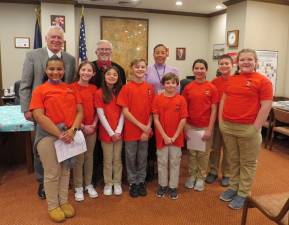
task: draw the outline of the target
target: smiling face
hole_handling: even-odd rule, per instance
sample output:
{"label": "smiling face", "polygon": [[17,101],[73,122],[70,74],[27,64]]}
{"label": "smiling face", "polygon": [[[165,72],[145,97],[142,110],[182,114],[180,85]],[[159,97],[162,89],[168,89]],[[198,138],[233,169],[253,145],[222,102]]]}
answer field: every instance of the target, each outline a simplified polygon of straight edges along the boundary
{"label": "smiling face", "polygon": [[113,84],[114,86],[117,82],[119,78],[119,76],[117,72],[117,71],[113,68],[110,69],[109,68],[105,74],[105,81],[108,87],[113,87]]}
{"label": "smiling face", "polygon": [[242,54],[241,52],[238,58],[238,63],[239,69],[241,73],[251,73],[255,71],[256,65],[256,58],[254,54],[255,53],[249,52],[243,52]]}
{"label": "smiling face", "polygon": [[167,48],[164,46],[160,46],[156,48],[155,49],[153,54],[154,58],[156,64],[165,64],[166,59],[168,56]]}
{"label": "smiling face", "polygon": [[145,61],[140,61],[137,63],[132,65],[131,70],[132,68],[132,73],[134,77],[136,80],[137,81],[142,81],[145,75],[145,74],[147,67]]}
{"label": "smiling face", "polygon": [[88,63],[84,64],[80,67],[79,72],[79,78],[80,76],[79,81],[82,83],[88,83],[89,81],[94,75],[95,74],[92,66]]}
{"label": "smiling face", "polygon": [[220,59],[218,63],[218,69],[224,76],[232,74],[231,73],[231,72],[233,65],[231,60],[227,58],[222,58],[224,59]]}
{"label": "smiling face", "polygon": [[207,70],[204,64],[202,63],[195,63],[195,64],[193,68],[193,73],[195,76],[197,82],[204,82],[206,78],[207,72]]}
{"label": "smiling face", "polygon": [[163,85],[164,87],[165,92],[170,95],[172,95],[176,93],[178,84],[177,83],[175,79],[171,79],[166,81],[165,81]]}
{"label": "smiling face", "polygon": [[62,30],[60,29],[62,28],[51,28],[48,32],[46,36],[45,37],[48,49],[54,53],[56,54],[57,53],[60,51],[61,51],[64,41],[64,35]]}
{"label": "smiling face", "polygon": [[102,43],[99,43],[97,47],[96,52],[95,52],[99,60],[103,61],[107,61],[110,60],[112,52],[112,47],[109,43],[105,42],[100,42]]}
{"label": "smiling face", "polygon": [[49,61],[48,61],[45,72],[49,80],[56,81],[58,81],[62,79],[64,75],[64,65],[63,61],[59,60],[51,60]]}

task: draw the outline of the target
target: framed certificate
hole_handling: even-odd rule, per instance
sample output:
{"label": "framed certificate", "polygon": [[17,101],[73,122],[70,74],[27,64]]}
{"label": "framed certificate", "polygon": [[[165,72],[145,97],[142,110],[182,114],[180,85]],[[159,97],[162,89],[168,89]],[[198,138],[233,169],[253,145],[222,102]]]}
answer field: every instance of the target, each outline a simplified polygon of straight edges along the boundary
{"label": "framed certificate", "polygon": [[30,38],[28,37],[15,37],[14,40],[15,44],[15,48],[30,48]]}

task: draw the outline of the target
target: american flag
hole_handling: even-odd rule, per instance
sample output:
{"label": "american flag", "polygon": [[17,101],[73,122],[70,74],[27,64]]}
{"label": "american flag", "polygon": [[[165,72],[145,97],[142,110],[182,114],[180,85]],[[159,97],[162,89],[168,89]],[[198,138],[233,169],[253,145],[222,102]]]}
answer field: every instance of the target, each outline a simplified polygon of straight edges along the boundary
{"label": "american flag", "polygon": [[40,48],[42,48],[42,39],[41,35],[40,20],[40,13],[39,9],[36,9],[36,20],[35,29],[34,40],[34,44],[33,48],[35,49]]}
{"label": "american flag", "polygon": [[86,44],[85,29],[84,16],[82,11],[81,19],[80,28],[79,45],[79,57],[81,61],[81,62],[87,60],[87,53]]}

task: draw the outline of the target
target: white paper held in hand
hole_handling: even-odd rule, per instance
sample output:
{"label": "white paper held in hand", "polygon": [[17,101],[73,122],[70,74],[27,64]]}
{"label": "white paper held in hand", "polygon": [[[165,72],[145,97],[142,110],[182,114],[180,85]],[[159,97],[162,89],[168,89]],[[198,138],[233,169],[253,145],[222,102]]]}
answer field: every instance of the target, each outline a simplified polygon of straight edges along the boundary
{"label": "white paper held in hand", "polygon": [[205,130],[201,130],[187,129],[186,132],[186,136],[190,138],[187,141],[187,148],[190,149],[199,151],[204,152],[205,152],[206,148],[206,142],[203,141],[202,138],[205,132]]}
{"label": "white paper held in hand", "polygon": [[63,141],[59,140],[55,141],[54,145],[56,150],[56,154],[57,156],[58,162],[61,162],[67,159],[83,153],[88,150],[87,149],[86,142],[83,134],[82,131],[77,131],[75,134],[73,142],[69,144],[65,144]]}

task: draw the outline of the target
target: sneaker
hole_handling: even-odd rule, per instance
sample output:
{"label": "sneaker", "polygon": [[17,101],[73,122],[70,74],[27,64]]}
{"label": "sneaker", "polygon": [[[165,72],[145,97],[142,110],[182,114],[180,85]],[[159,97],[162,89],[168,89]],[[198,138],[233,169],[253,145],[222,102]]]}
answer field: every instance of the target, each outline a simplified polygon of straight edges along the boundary
{"label": "sneaker", "polygon": [[215,182],[218,176],[214,174],[210,173],[209,173],[206,178],[205,181],[206,183],[211,184]]}
{"label": "sneaker", "polygon": [[138,187],[139,186],[135,184],[131,184],[129,188],[129,192],[130,196],[134,198],[139,196]]}
{"label": "sneaker", "polygon": [[122,193],[122,188],[120,184],[114,184],[114,194],[117,195],[121,195]]}
{"label": "sneaker", "polygon": [[200,179],[197,179],[195,184],[194,189],[195,191],[199,191],[200,192],[204,190],[204,184],[205,186],[204,180]]}
{"label": "sneaker", "polygon": [[191,176],[192,177],[187,178],[186,182],[185,183],[185,187],[190,189],[194,188],[195,182],[195,178]]}
{"label": "sneaker", "polygon": [[175,188],[169,188],[169,197],[174,200],[176,200],[178,198],[177,189]]}
{"label": "sneaker", "polygon": [[140,183],[138,186],[138,192],[139,196],[146,196],[147,194],[146,186],[145,183]]}
{"label": "sneaker", "polygon": [[235,198],[233,197],[237,195],[237,191],[232,189],[229,189],[227,190],[222,193],[221,194],[219,198],[224,201],[227,202],[229,202],[233,200],[231,199]]}
{"label": "sneaker", "polygon": [[50,219],[55,222],[60,223],[58,222],[63,222],[65,219],[65,215],[61,208],[59,207],[56,208],[49,211],[48,212]]}
{"label": "sneaker", "polygon": [[85,189],[88,193],[90,198],[94,198],[98,197],[98,193],[97,192],[94,188],[92,184],[91,184],[87,186],[86,185]]}
{"label": "sneaker", "polygon": [[156,193],[157,198],[158,197],[164,197],[167,192],[167,187],[165,186],[166,187],[160,186],[159,187]]}
{"label": "sneaker", "polygon": [[107,196],[113,195],[112,194],[112,185],[108,184],[107,183],[104,187],[103,194]]}
{"label": "sneaker", "polygon": [[239,209],[243,208],[244,205],[246,200],[246,197],[238,196],[240,195],[235,195],[232,200],[229,204],[228,206],[233,209]]}
{"label": "sneaker", "polygon": [[75,200],[78,201],[83,201],[84,200],[83,187],[78,187],[80,188],[75,188]]}
{"label": "sneaker", "polygon": [[223,176],[221,182],[221,186],[226,187],[230,186],[229,185],[229,182],[230,178],[225,176]]}

